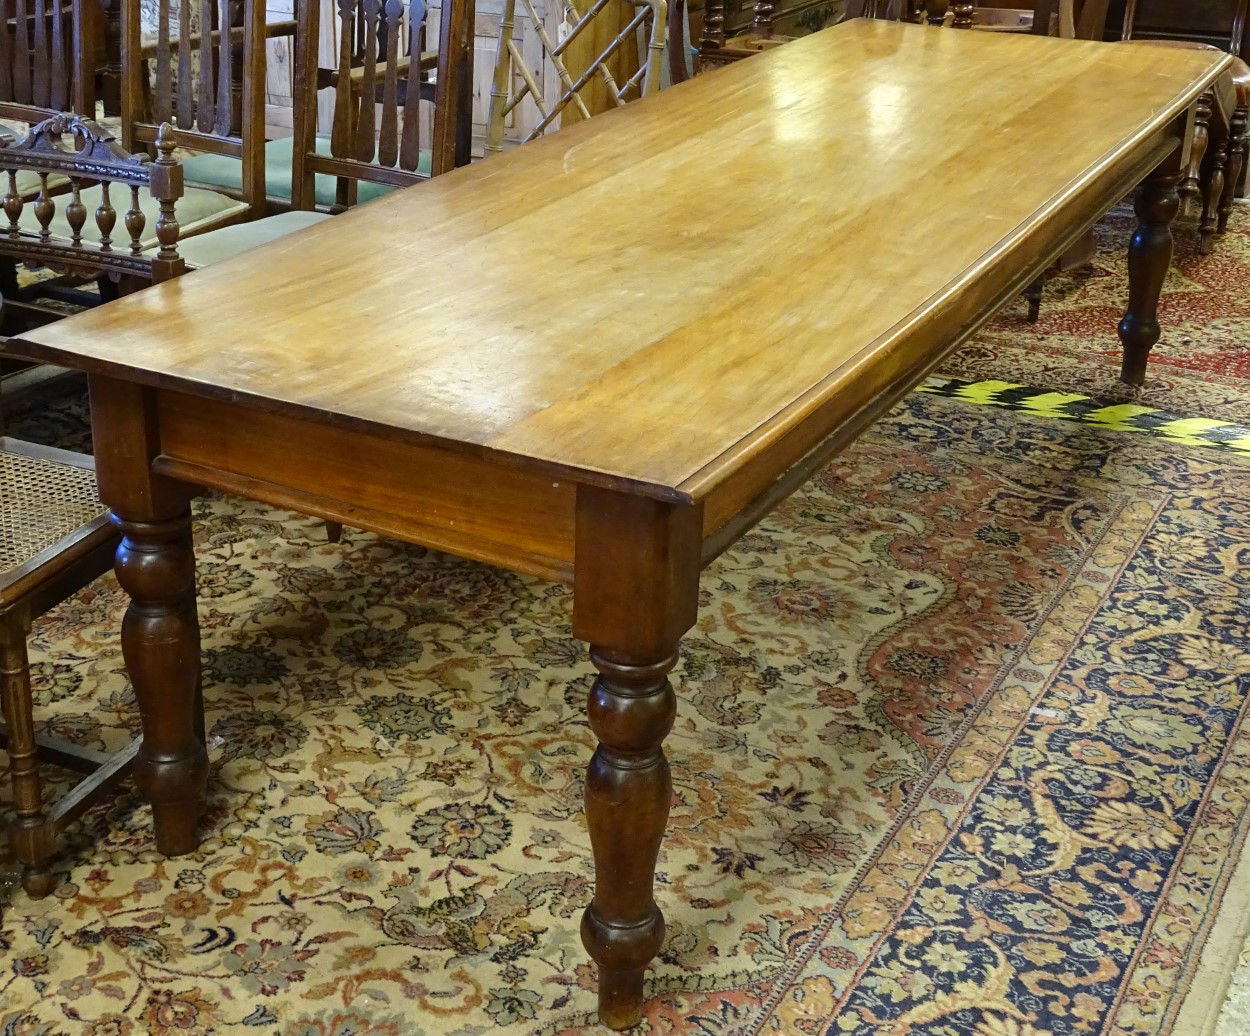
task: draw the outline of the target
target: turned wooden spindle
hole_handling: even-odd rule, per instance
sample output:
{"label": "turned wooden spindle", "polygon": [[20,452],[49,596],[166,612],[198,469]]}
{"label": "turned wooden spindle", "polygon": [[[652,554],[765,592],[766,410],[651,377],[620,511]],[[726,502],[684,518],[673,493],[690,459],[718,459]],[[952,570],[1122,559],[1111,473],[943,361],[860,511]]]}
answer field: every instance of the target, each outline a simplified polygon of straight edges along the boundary
{"label": "turned wooden spindle", "polygon": [[1177,185],[1182,175],[1179,147],[1141,185],[1136,196],[1135,209],[1139,224],[1131,240],[1128,254],[1129,296],[1127,309],[1118,326],[1118,332],[1123,348],[1121,379],[1127,385],[1139,387],[1144,383],[1148,355],[1162,334],[1157,314],[1159,299],[1171,260],[1173,244],[1171,225],[1179,210],[1180,202]]}
{"label": "turned wooden spindle", "polygon": [[924,8],[926,13],[927,23],[931,26],[941,26],[944,24],[945,16],[949,6],[949,0],[924,0]]}
{"label": "turned wooden spindle", "polygon": [[957,29],[971,29],[973,22],[973,12],[976,4],[962,0],[962,2],[956,2],[951,5],[953,16],[952,26]]}
{"label": "turned wooden spindle", "polygon": [[770,39],[773,34],[773,19],[775,12],[775,0],[755,0],[754,7],[753,32],[757,36],[763,39]]}

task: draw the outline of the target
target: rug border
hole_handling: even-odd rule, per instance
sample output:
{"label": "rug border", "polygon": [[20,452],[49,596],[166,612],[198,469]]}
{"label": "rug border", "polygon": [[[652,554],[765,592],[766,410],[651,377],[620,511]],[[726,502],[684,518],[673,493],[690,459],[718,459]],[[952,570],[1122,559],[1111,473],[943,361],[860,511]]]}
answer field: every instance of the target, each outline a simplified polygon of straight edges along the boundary
{"label": "rug border", "polygon": [[1238,858],[1200,955],[1192,985],[1176,1013],[1171,1028],[1172,1036],[1215,1036],[1235,970],[1250,933],[1250,840],[1243,825],[1241,843],[1237,850]]}

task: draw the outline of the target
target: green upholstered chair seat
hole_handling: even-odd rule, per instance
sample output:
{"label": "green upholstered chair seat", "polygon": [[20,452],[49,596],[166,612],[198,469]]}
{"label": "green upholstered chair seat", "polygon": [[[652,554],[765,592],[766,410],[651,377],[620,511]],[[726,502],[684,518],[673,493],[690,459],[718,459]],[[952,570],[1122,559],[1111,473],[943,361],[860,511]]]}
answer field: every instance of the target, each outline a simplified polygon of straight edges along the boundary
{"label": "green upholstered chair seat", "polygon": [[206,233],[179,243],[179,252],[190,267],[200,268],[221,262],[234,256],[333,217],[324,213],[296,210],[247,223],[233,225]]}
{"label": "green upholstered chair seat", "polygon": [[[185,182],[237,192],[242,190],[242,167],[239,160],[225,156],[202,154],[183,160]],[[265,195],[271,200],[291,202],[292,196],[294,137],[285,137],[267,142],[265,148]],[[318,174],[315,178],[315,203],[318,208],[327,209],[336,204],[336,180],[333,176]],[[357,196],[358,204],[370,201],[396,189],[387,185],[358,181]],[[318,154],[330,154],[330,140],[329,136],[317,135],[316,150]],[[421,152],[417,171],[428,176],[430,165],[429,152]]]}
{"label": "green upholstered chair seat", "polygon": [[[180,227],[180,241],[201,229],[213,226],[247,211],[247,204],[215,192],[191,188],[187,188],[175,209]],[[131,191],[125,184],[113,183],[109,189],[110,202],[118,214],[112,237],[116,248],[129,241],[129,236],[124,225],[124,214],[131,206]],[[140,208],[146,218],[142,240],[143,249],[157,247],[156,224],[160,205],[145,186],[139,190]],[[98,185],[81,191],[80,198],[87,211],[87,218],[82,231],[84,240],[93,243],[99,240],[94,214],[102,199],[102,188]],[[61,195],[56,200],[57,210],[49,228],[54,237],[68,239],[72,238],[72,230],[64,214],[69,195]],[[19,223],[23,231],[36,234],[41,230],[32,205],[26,204]]]}

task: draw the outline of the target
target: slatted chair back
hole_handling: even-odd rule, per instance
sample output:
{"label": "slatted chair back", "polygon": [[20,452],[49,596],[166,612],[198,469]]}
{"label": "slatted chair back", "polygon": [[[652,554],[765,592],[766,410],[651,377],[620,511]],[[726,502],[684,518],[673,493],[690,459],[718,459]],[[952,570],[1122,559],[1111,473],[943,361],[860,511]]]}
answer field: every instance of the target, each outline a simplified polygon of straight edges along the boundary
{"label": "slatted chair back", "polygon": [[[578,0],[579,6],[568,0],[566,28],[558,41],[552,39],[533,0],[521,0],[540,40],[543,62],[555,73],[556,87],[543,89],[544,70],[531,70],[513,36],[516,18],[516,0],[504,0],[497,56],[493,77],[485,149],[488,155],[502,151],[506,120],[527,99],[537,110],[537,119],[522,143],[533,139],[558,126],[561,113],[570,108],[583,120],[593,114],[581,92],[596,82],[616,108],[659,88],[667,37],[667,0]],[[591,47],[594,56],[571,69],[568,57],[575,45],[596,39],[595,26],[620,17],[622,3],[633,7],[633,13],[603,47]],[[622,52],[641,37],[637,66],[618,82],[613,68]]]}
{"label": "slatted chair back", "polygon": [[[4,32],[0,34],[0,105],[13,104],[59,112],[72,111],[90,114],[94,112],[94,81],[98,30],[102,17],[97,0],[0,0],[0,11],[3,15]],[[0,117],[17,118],[22,116],[6,116],[0,110]]]}
{"label": "slatted chair back", "polygon": [[236,158],[242,163],[242,186],[239,194],[254,217],[264,213],[265,4],[255,0],[243,3],[237,16],[234,0],[148,0],[155,15],[154,38],[145,41],[142,0],[120,0],[122,43],[121,147],[132,153],[154,145],[164,123],[172,126],[177,145],[199,152]]}
{"label": "slatted chair back", "polygon": [[[474,0],[444,0],[439,18],[437,49],[428,49],[428,10],[423,0],[332,0],[337,61],[332,69],[321,68],[317,57],[321,28],[322,0],[299,0],[297,11],[296,73],[292,207],[314,209],[316,175],[336,177],[336,207],[354,204],[360,181],[402,188],[470,161],[471,101]],[[318,146],[317,130],[322,103],[332,105],[329,146]]]}
{"label": "slatted chair back", "polygon": [[[0,173],[4,186],[0,227],[0,256],[65,272],[162,281],[184,272],[185,266],[177,251],[179,228],[175,206],[183,191],[181,166],[174,156],[174,134],[168,125],[156,137],[157,159],[127,152],[110,133],[93,121],[70,115],[57,115],[36,125],[24,139],[0,148]],[[147,218],[141,208],[141,191],[157,198],[159,210],[154,229],[160,247],[144,249]],[[17,176],[24,171],[36,173],[43,187],[33,202],[26,202],[17,188]],[[90,212],[81,195],[88,184],[100,185],[99,202]],[[48,186],[53,177],[68,179],[69,191],[54,196]],[[28,205],[34,209],[36,230],[21,216]]]}

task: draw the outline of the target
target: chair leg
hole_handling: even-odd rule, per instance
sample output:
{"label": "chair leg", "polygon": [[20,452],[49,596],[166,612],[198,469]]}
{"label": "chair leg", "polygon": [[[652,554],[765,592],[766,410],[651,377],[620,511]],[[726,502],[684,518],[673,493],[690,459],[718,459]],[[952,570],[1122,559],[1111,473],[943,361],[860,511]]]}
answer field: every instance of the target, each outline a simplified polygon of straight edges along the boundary
{"label": "chair leg", "polygon": [[1219,209],[1225,187],[1225,168],[1228,157],[1229,140],[1216,141],[1211,149],[1203,181],[1203,209],[1199,230],[1199,255],[1208,254],[1218,229]]}
{"label": "chair leg", "polygon": [[8,749],[15,815],[9,825],[9,836],[14,857],[23,865],[22,885],[31,898],[43,898],[57,887],[49,866],[56,850],[56,837],[43,812],[42,793],[37,762],[25,627],[13,614],[0,618],[0,688],[8,737]]}
{"label": "chair leg", "polygon": [[1228,163],[1223,192],[1219,203],[1217,232],[1221,234],[1226,232],[1228,219],[1231,213],[1235,196],[1245,168],[1247,151],[1247,127],[1250,120],[1250,110],[1239,105],[1233,112],[1230,127],[1228,151]]}
{"label": "chair leg", "polygon": [[1024,290],[1024,295],[1028,303],[1028,321],[1035,324],[1040,316],[1040,306],[1043,295],[1045,278],[1043,273]]}

